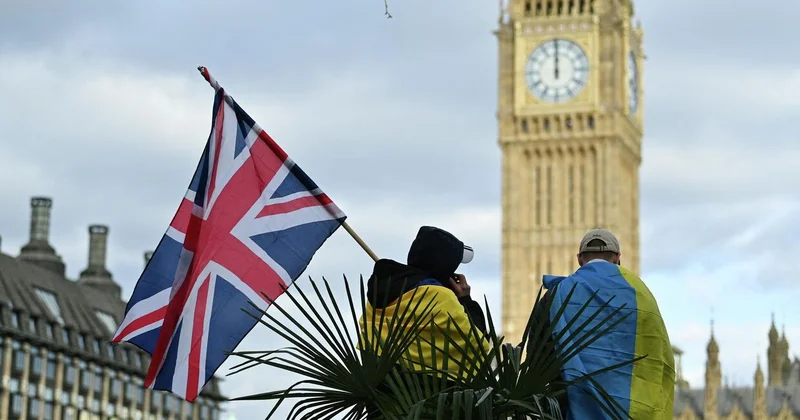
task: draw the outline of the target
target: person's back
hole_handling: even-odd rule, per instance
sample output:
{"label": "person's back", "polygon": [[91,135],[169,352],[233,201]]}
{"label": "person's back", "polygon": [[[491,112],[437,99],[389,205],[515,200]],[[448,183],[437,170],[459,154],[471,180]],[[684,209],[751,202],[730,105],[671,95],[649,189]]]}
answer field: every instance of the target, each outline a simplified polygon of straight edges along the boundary
{"label": "person's back", "polygon": [[[547,291],[545,298],[552,301],[549,317],[551,321],[565,302],[571,290],[575,289],[562,315],[554,327],[554,337],[574,319],[570,332],[561,337],[558,347],[563,349],[572,345],[568,338],[604,304],[610,304],[584,328],[591,328],[619,308],[625,306],[610,322],[627,315],[622,321],[567,362],[562,370],[562,378],[567,381],[644,356],[644,358],[593,377],[604,390],[622,407],[621,411],[635,420],[672,419],[675,377],[674,357],[668,335],[655,298],[640,278],[619,264],[619,244],[610,232],[603,230],[592,230],[582,241],[578,257],[581,267],[568,277],[545,276],[543,280]],[[568,389],[568,419],[600,419],[607,418],[594,398],[603,398],[585,381]],[[581,307],[589,300],[593,300],[579,316]]]}
{"label": "person's back", "polygon": [[[415,370],[429,370],[434,367],[443,368],[441,351],[435,351],[432,342],[439,349],[445,346],[444,333],[457,345],[449,345],[449,369],[457,370],[458,360],[477,357],[473,354],[462,354],[457,350],[482,347],[488,352],[488,343],[482,338],[485,331],[485,320],[480,305],[471,299],[469,286],[465,276],[454,274],[460,264],[471,262],[473,250],[448,232],[432,227],[422,227],[409,252],[407,265],[387,259],[377,261],[367,284],[367,305],[361,320],[362,334],[371,339],[374,331],[379,331],[382,339],[387,335],[393,317],[403,313],[411,317],[418,317],[429,302],[433,304],[433,320],[426,320],[421,327],[420,340],[409,346],[407,356]],[[469,345],[458,330],[469,336]],[[372,325],[373,321],[379,322],[383,315],[383,325]]]}
{"label": "person's back", "polygon": [[[373,342],[376,331],[382,340],[386,340],[390,330],[390,324],[399,322],[394,317],[402,315],[411,319],[417,319],[427,306],[432,319],[421,321],[419,339],[409,346],[406,356],[411,365],[412,370],[419,371],[444,368],[441,352],[433,348],[432,343],[439,349],[444,348],[447,334],[455,345],[449,344],[448,365],[450,370],[457,370],[459,361],[476,355],[463,355],[458,350],[480,345],[475,338],[470,317],[456,295],[449,289],[425,272],[388,259],[382,259],[377,262],[367,285],[367,305],[361,320],[362,333]],[[459,333],[458,328],[471,338],[469,345]],[[483,325],[476,325],[478,338],[483,336]],[[410,326],[413,321],[404,320],[403,323]],[[382,325],[373,325],[373,321],[378,324],[382,320]]]}

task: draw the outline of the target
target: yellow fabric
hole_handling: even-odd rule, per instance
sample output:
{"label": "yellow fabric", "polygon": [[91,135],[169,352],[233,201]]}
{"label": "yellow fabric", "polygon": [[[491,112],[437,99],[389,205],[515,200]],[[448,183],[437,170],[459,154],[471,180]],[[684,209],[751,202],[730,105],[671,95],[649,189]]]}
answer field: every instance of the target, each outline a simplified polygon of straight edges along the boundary
{"label": "yellow fabric", "polygon": [[[405,312],[405,317],[412,316],[416,319],[430,304],[432,320],[421,320],[421,330],[418,339],[409,346],[406,357],[414,371],[437,369],[449,371],[451,375],[457,375],[459,362],[463,360],[472,361],[480,356],[469,352],[469,348],[478,349],[481,345],[487,353],[491,347],[479,330],[470,331],[471,325],[467,314],[455,295],[452,291],[442,286],[432,285],[424,285],[404,293],[397,301],[390,303],[385,309],[373,308],[368,302],[365,311],[360,321],[362,333],[370,342],[374,342],[373,334],[377,328],[371,326],[374,314],[375,322],[380,322],[382,311],[384,315],[383,324],[380,329],[380,340],[385,340],[388,335],[391,320],[395,315],[400,316]],[[449,343],[447,366],[445,370],[442,351],[445,347],[446,340],[444,335],[448,334],[459,348]],[[471,347],[469,347],[456,326],[467,336],[468,334]],[[432,349],[432,342],[437,350]],[[465,350],[463,354],[458,348]],[[407,325],[415,322],[410,320]]]}
{"label": "yellow fabric", "polygon": [[666,328],[654,297],[641,279],[623,267],[618,267],[624,278],[636,292],[637,322],[637,336],[635,346],[636,356],[647,355],[649,356],[634,363],[631,382],[630,399],[631,403],[629,413],[630,417],[637,420],[673,420],[673,413],[675,374],[675,366],[674,357]]}

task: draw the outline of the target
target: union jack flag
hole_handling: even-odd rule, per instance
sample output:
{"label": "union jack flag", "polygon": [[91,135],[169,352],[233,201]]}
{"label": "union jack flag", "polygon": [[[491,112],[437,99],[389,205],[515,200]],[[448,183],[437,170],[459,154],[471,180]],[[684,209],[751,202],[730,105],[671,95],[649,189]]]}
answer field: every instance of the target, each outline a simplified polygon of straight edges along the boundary
{"label": "union jack flag", "polygon": [[190,185],[171,223],[138,281],[126,309],[125,316],[112,341],[132,343],[151,354],[152,358],[145,380],[147,388],[171,391],[189,401],[194,401],[204,386],[227,357],[225,352],[233,350],[257,322],[241,310],[249,300],[264,310],[270,305],[261,293],[275,299],[303,272],[318,249],[347,217],[225,91],[203,68],[202,73],[215,90],[211,133]]}

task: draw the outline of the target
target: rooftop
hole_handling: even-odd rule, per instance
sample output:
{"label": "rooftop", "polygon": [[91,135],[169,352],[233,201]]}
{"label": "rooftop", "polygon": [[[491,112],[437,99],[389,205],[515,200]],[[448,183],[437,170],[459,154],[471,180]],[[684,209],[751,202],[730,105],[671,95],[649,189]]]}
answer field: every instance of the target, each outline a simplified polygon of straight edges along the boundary
{"label": "rooftop", "polygon": [[[121,297],[121,289],[105,266],[106,246],[108,227],[97,224],[89,227],[90,240],[88,264],[78,280],[68,279],[65,275],[64,265],[53,246],[49,244],[49,224],[52,201],[45,197],[34,197],[31,201],[31,238],[17,257],[0,252],[0,336],[9,336],[53,349],[142,377],[146,374],[150,358],[147,353],[130,344],[111,345],[110,341],[124,315],[126,303]],[[219,389],[219,379],[215,377],[204,389],[203,395],[218,400],[224,400]]]}

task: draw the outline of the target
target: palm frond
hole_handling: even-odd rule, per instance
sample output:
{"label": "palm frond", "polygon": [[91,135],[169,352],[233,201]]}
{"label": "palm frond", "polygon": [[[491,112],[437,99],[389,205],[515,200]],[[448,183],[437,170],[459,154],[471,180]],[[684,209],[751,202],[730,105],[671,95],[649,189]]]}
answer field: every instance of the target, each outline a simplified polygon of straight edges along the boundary
{"label": "palm frond", "polygon": [[[262,325],[289,343],[287,347],[266,351],[240,351],[230,353],[244,360],[230,369],[232,375],[263,365],[299,375],[300,379],[287,388],[239,397],[232,400],[262,400],[275,402],[267,418],[272,418],[285,400],[297,400],[286,418],[405,419],[476,419],[562,419],[558,399],[572,386],[591,387],[597,391],[596,403],[612,418],[622,418],[619,405],[594,379],[599,374],[635,362],[630,361],[596,372],[579,374],[577,379],[566,381],[559,379],[565,363],[622,322],[629,314],[622,314],[625,304],[610,310],[610,301],[598,307],[584,301],[574,316],[563,320],[567,328],[555,329],[574,293],[573,287],[561,308],[551,308],[552,302],[543,302],[541,288],[524,333],[522,343],[507,343],[497,330],[487,300],[485,306],[488,329],[484,335],[474,326],[464,331],[449,314],[442,326],[432,322],[439,313],[434,292],[414,289],[409,299],[383,304],[384,310],[369,310],[364,280],[360,278],[360,295],[357,299],[351,293],[348,280],[343,278],[346,298],[337,297],[328,281],[323,278],[322,283],[309,279],[310,286],[298,284],[284,293],[298,315],[292,315],[285,305],[270,300],[272,310],[262,310],[252,303],[245,311]],[[411,358],[411,349],[421,356],[426,348],[430,348],[430,363]],[[533,315],[537,312],[552,315],[551,323]],[[420,334],[425,330],[437,333]]]}

